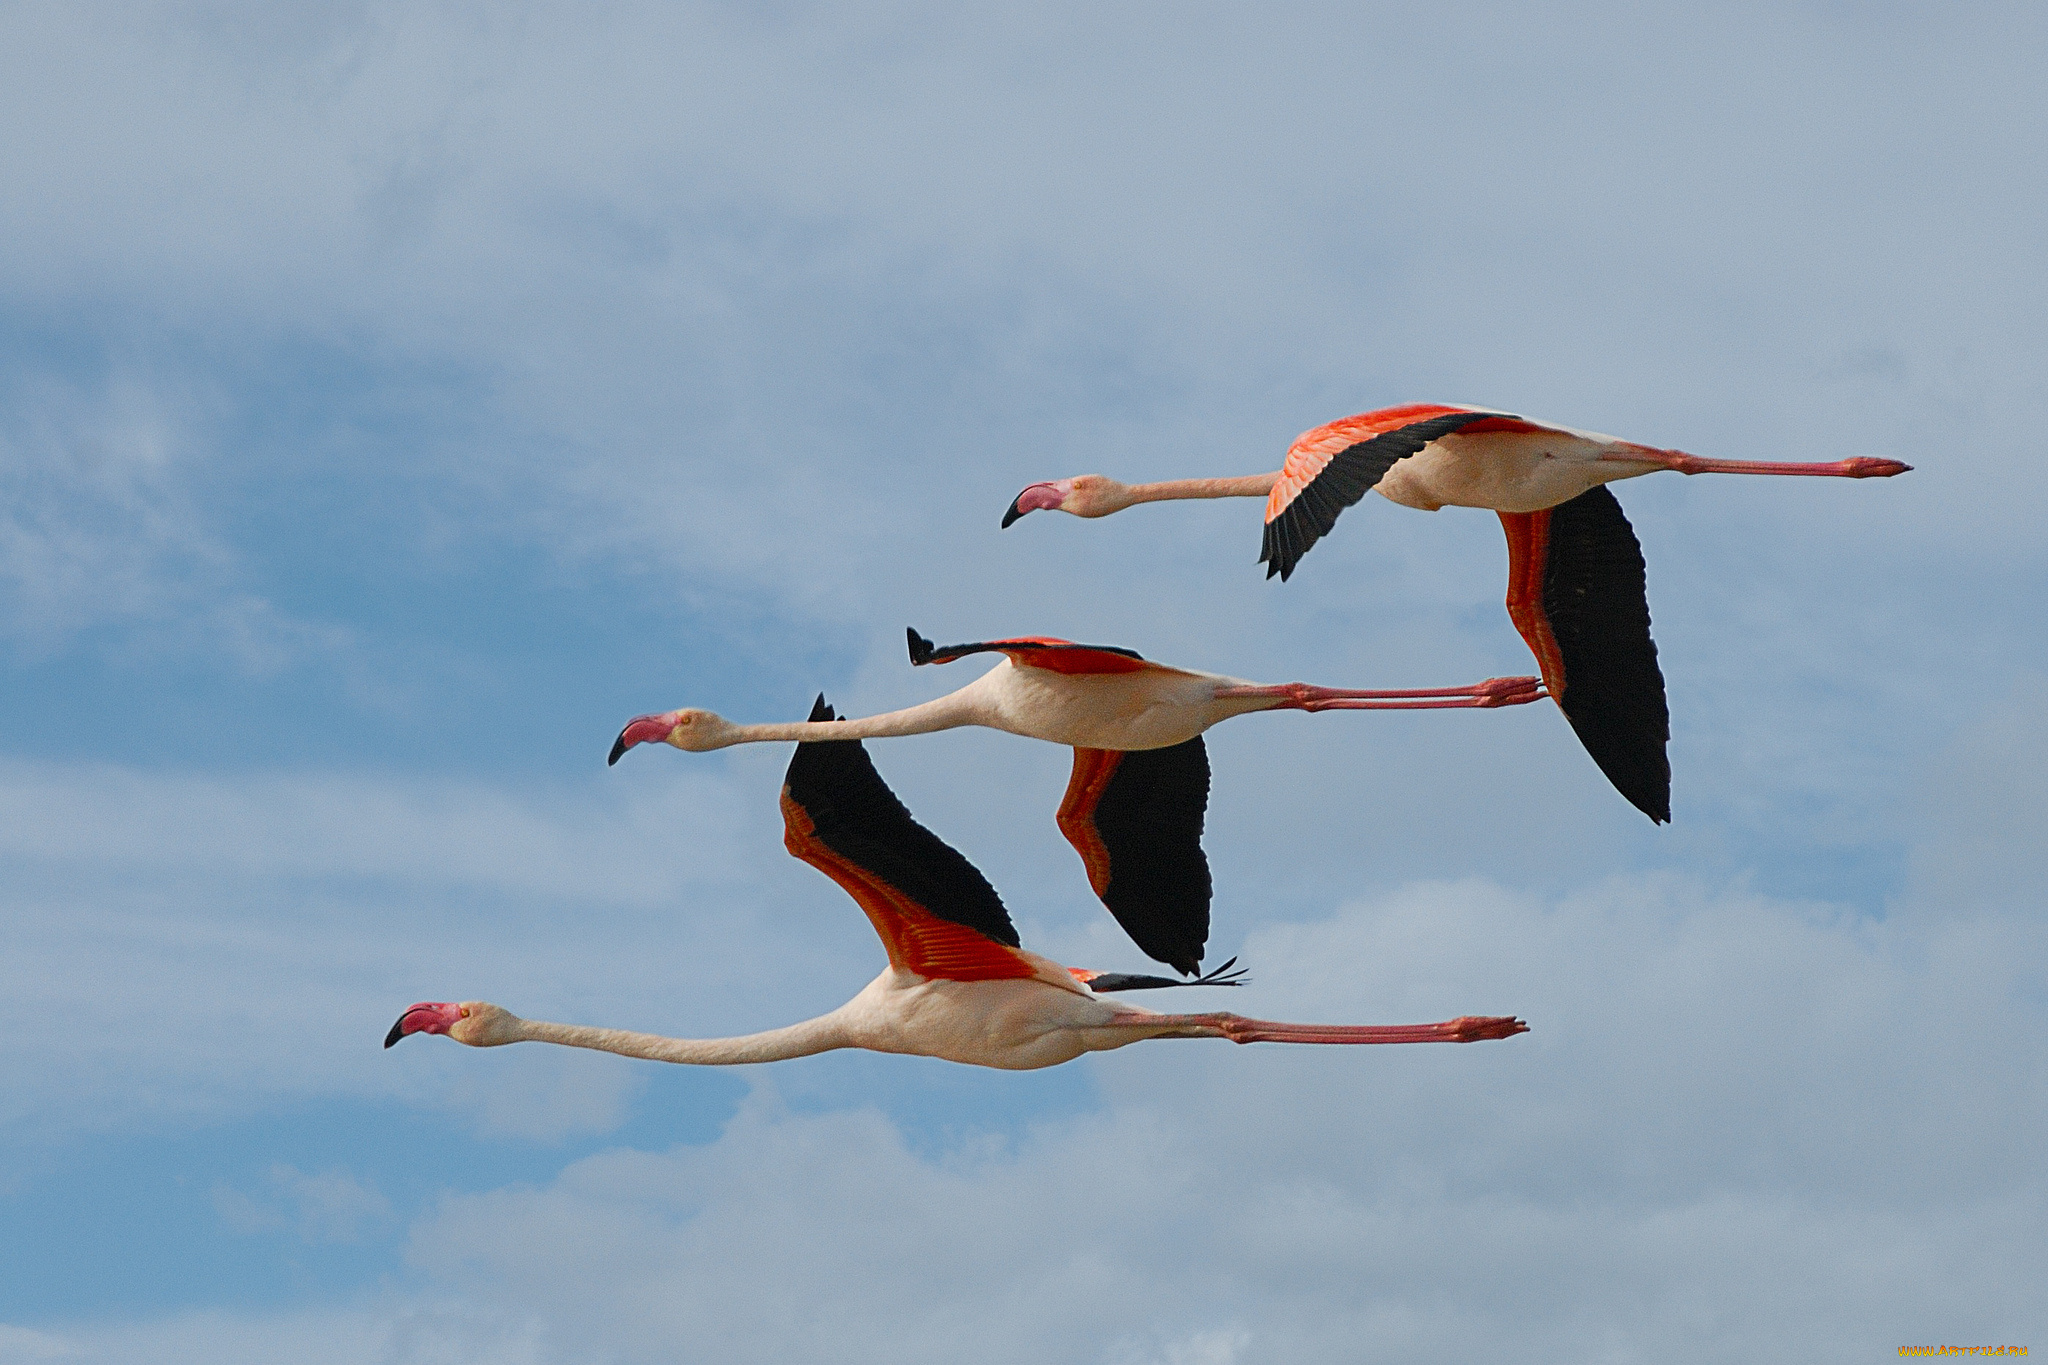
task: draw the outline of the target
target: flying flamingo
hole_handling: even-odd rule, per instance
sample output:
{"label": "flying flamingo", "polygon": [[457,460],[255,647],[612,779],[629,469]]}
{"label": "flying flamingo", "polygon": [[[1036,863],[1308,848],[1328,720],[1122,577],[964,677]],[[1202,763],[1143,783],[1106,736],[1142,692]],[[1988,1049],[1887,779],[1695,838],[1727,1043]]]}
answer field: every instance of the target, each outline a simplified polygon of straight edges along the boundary
{"label": "flying flamingo", "polygon": [[1496,678],[1468,687],[1382,691],[1332,689],[1303,684],[1267,685],[1150,662],[1131,650],[1036,637],[938,647],[911,628],[907,633],[912,664],[944,663],[975,653],[999,652],[1006,657],[980,678],[951,694],[907,709],[857,720],[740,725],[704,710],[686,709],[634,718],[616,738],[608,763],[639,743],[661,741],[685,750],[704,751],[750,742],[815,740],[829,734],[858,739],[918,734],[976,724],[1074,747],[1071,781],[1056,817],[1061,831],[1081,856],[1097,895],[1146,954],[1191,976],[1198,971],[1208,928],[1211,879],[1200,842],[1211,774],[1201,733],[1226,718],[1261,710],[1486,708],[1527,703],[1543,695],[1535,677]]}
{"label": "flying flamingo", "polygon": [[1508,614],[1538,660],[1544,683],[1596,763],[1626,798],[1657,823],[1669,821],[1668,711],[1650,628],[1641,547],[1606,483],[1658,471],[1887,478],[1912,468],[1896,460],[1860,457],[1823,464],[1709,459],[1475,407],[1412,403],[1344,418],[1301,434],[1278,472],[1233,478],[1189,479],[1131,486],[1095,474],[1029,485],[1015,498],[1001,521],[1005,528],[1032,510],[1059,510],[1086,518],[1102,517],[1138,503],[1173,499],[1254,496],[1267,499],[1261,561],[1284,580],[1342,512],[1372,490],[1401,505],[1433,512],[1446,505],[1488,508],[1499,513],[1510,545]]}
{"label": "flying flamingo", "polygon": [[[1216,1037],[1238,1042],[1345,1044],[1480,1041],[1525,1032],[1527,1024],[1513,1017],[1466,1017],[1424,1025],[1352,1026],[1275,1023],[1224,1013],[1162,1014],[1102,996],[1118,982],[1109,975],[1071,969],[1022,948],[1001,898],[970,862],[919,824],[882,781],[860,742],[810,740],[798,745],[782,794],[786,848],[836,881],[865,911],[885,946],[889,966],[846,1005],[803,1023],[742,1037],[696,1040],[523,1019],[489,1002],[425,1002],[408,1007],[385,1037],[387,1049],[412,1032],[439,1033],[474,1047],[537,1040],[683,1064],[714,1065],[775,1061],[851,1047],[1013,1070],[1042,1068],[1149,1038]],[[811,719],[825,729],[852,730],[852,723],[835,724],[821,696]],[[1152,985],[1193,985],[1156,978],[1125,978]]]}

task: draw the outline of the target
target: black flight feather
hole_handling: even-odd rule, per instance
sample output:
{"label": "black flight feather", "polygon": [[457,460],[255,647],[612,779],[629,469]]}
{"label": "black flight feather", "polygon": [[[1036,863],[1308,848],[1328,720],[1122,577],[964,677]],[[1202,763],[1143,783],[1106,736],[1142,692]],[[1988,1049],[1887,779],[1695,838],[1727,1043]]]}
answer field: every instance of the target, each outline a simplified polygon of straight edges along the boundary
{"label": "black flight feather", "polygon": [[1109,883],[1100,894],[1104,904],[1144,954],[1190,975],[1198,973],[1209,929],[1212,879],[1201,841],[1211,771],[1200,736],[1170,747],[1124,752],[1089,816],[1109,860]]}
{"label": "black flight feather", "polygon": [[[859,740],[800,742],[787,772],[784,791],[810,817],[818,839],[834,853],[873,874],[938,917],[963,926],[1011,948],[1020,946],[1019,937],[996,890],[964,856],[919,824],[885,784]],[[809,717],[813,722],[838,719],[820,694]]]}
{"label": "black flight feather", "polygon": [[1670,787],[1668,707],[1647,605],[1645,563],[1637,540],[1615,496],[1603,485],[1551,509],[1542,603],[1563,662],[1565,685],[1560,705],[1587,751],[1618,791],[1656,823],[1670,820]]}

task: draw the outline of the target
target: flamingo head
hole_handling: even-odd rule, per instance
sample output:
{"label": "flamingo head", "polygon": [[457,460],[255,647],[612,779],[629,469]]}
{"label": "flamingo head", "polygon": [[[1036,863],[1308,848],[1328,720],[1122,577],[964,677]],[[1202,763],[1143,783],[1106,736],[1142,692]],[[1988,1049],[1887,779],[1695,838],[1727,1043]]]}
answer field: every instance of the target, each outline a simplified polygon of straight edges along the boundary
{"label": "flamingo head", "polygon": [[1001,524],[1005,529],[1027,513],[1038,510],[1058,510],[1086,518],[1100,517],[1121,510],[1132,503],[1127,485],[1100,475],[1083,475],[1057,481],[1032,484],[1020,492],[1006,512]]}
{"label": "flamingo head", "polygon": [[508,1011],[487,1002],[470,1001],[461,1003],[425,1002],[414,1004],[399,1017],[386,1036],[384,1045],[387,1049],[412,1033],[444,1034],[466,1045],[480,1047],[502,1045],[516,1040],[515,1027],[520,1021]]}
{"label": "flamingo head", "polygon": [[614,765],[627,750],[641,743],[659,741],[687,751],[705,751],[725,747],[737,741],[738,727],[713,712],[692,708],[636,717],[627,724],[616,739],[608,757],[608,765]]}

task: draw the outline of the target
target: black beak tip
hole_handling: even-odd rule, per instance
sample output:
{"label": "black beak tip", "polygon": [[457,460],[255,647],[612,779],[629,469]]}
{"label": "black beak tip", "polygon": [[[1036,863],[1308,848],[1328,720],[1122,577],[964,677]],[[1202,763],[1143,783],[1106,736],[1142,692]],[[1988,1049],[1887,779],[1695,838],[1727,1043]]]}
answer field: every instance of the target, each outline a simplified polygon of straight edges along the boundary
{"label": "black beak tip", "polygon": [[1026,513],[1018,505],[1021,500],[1021,492],[1007,510],[1001,521],[1001,528],[1006,529]]}
{"label": "black beak tip", "polygon": [[607,759],[607,766],[614,766],[629,746],[627,745],[624,730],[615,740]]}
{"label": "black beak tip", "polygon": [[401,1016],[399,1020],[395,1022],[387,1034],[383,1046],[387,1050],[393,1046],[405,1036],[403,1029],[403,1021],[405,1016]]}

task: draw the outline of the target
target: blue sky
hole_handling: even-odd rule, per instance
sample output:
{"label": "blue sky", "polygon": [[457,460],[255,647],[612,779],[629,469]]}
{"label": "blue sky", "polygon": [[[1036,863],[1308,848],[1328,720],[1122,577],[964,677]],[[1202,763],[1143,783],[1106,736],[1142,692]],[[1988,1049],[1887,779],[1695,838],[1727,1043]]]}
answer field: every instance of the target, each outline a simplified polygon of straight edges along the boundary
{"label": "blue sky", "polygon": [[[2042,1344],[2044,892],[2044,305],[2043,16],[2030,6],[1398,7],[805,6],[186,4],[0,8],[0,1037],[0,1361],[1058,1360],[1134,1365],[1285,1361],[1865,1359],[1921,1342]],[[1529,667],[1501,607],[1505,554],[1492,516],[1362,505],[1285,586],[1261,578],[1249,502],[995,524],[1023,483],[1097,469],[1129,480],[1271,469],[1297,431],[1351,411],[1422,399],[1478,402],[1717,457],[1902,457],[1916,472],[1884,483],[1647,477],[1617,490],[1643,542],[1673,715],[1674,823],[1657,830],[1608,790],[1555,711],[1250,717],[1212,734],[1213,961],[1240,953],[1256,980],[1231,1006],[1268,1017],[1378,1022],[1515,1011],[1534,1032],[1487,1048],[1339,1050],[1154,1045],[1023,1077],[851,1053],[750,1070],[685,1071],[557,1050],[377,1046],[411,1000],[486,997],[533,1016],[710,1037],[787,1023],[839,1004],[879,968],[879,946],[838,890],[780,849],[779,746],[601,761],[627,716],[688,703],[748,721],[796,717],[820,689],[855,714],[920,701],[973,675],[909,669],[901,635],[1055,634],[1257,679],[1365,686],[1449,684]],[[1077,965],[1138,969],[1052,825],[1067,756],[1006,735],[957,733],[874,746],[898,793],[996,882],[1030,944]]]}

